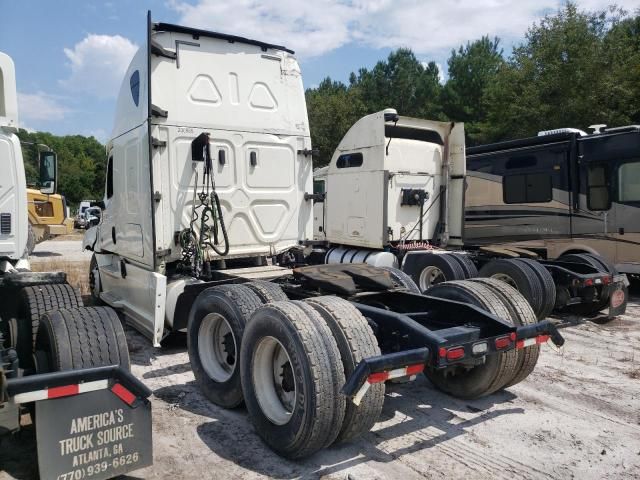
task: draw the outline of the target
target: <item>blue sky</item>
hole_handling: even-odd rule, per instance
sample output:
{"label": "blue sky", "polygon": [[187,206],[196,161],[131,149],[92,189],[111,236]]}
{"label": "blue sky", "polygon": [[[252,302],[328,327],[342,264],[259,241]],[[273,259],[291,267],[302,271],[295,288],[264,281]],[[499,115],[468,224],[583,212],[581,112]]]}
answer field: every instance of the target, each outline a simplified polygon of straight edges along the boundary
{"label": "blue sky", "polygon": [[[317,85],[326,75],[346,82],[350,72],[373,65],[397,47],[411,47],[421,61],[435,60],[446,71],[446,61],[451,49],[485,34],[500,37],[507,52],[522,39],[527,27],[547,13],[557,10],[562,4],[561,0],[384,0],[262,0],[129,0],[94,1],[66,0],[0,0],[0,50],[10,55],[16,64],[21,127],[61,134],[93,135],[103,142],[108,138],[112,125],[115,100],[122,76],[137,47],[145,43],[146,13],[150,8],[154,20],[181,24],[244,36],[287,46],[296,51],[301,65],[305,87]],[[601,9],[606,2],[595,0],[580,0],[579,6],[586,9]],[[631,10],[638,7],[637,0],[617,0],[617,4]]]}

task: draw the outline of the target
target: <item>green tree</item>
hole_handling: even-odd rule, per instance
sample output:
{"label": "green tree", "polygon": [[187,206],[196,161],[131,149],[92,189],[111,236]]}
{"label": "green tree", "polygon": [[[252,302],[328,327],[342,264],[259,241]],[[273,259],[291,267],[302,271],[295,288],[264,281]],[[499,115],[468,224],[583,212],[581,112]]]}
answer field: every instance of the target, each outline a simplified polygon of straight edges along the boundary
{"label": "green tree", "polygon": [[448,79],[442,91],[442,99],[443,109],[446,117],[452,120],[465,122],[465,130],[470,144],[481,143],[485,140],[482,125],[486,120],[489,104],[487,96],[487,89],[496,79],[497,74],[505,62],[497,37],[492,40],[486,35],[482,38],[452,51],[448,61]]}
{"label": "green tree", "polygon": [[639,68],[637,50],[637,23],[623,23],[624,12],[614,8],[598,12],[580,12],[574,3],[567,3],[557,14],[545,16],[539,25],[534,24],[527,32],[524,43],[515,49],[507,65],[503,66],[488,91],[487,97],[490,108],[484,130],[486,137],[494,140],[534,135],[539,130],[566,127],[586,128],[595,123],[618,125],[630,123],[638,113],[637,84],[629,86],[629,80]]}
{"label": "green tree", "polygon": [[369,113],[382,110],[386,108],[395,108],[401,115],[431,118],[439,118],[442,111],[439,100],[442,87],[439,82],[439,72],[435,63],[431,62],[425,65],[419,61],[410,49],[401,48],[389,54],[387,61],[380,61],[370,70],[363,68],[359,70],[357,75],[352,74],[350,80],[350,89],[355,89]]}
{"label": "green tree", "polygon": [[351,126],[357,119],[366,114],[365,106],[352,89],[347,88],[342,82],[333,81],[327,76],[316,89],[307,89],[306,94],[307,104],[313,147],[319,150],[320,155],[314,159],[314,166],[323,166],[328,164],[339,142]]}
{"label": "green tree", "polygon": [[22,146],[27,184],[36,185],[38,181],[38,145],[45,145],[57,153],[58,161],[58,192],[66,196],[69,206],[75,206],[83,199],[101,199],[104,186],[104,168],[105,160],[104,147],[93,137],[85,137],[80,135],[58,136],[45,132],[29,132],[21,129],[18,133]]}

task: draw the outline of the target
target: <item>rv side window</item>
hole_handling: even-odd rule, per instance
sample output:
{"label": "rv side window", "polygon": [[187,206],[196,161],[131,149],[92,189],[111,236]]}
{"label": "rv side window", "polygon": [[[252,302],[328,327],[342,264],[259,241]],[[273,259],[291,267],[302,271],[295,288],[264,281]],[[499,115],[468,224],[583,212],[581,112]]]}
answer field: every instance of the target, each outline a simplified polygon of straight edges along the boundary
{"label": "rv side window", "polygon": [[552,201],[552,179],[551,175],[543,173],[531,173],[529,174],[508,175],[503,177],[503,199],[505,204],[526,203],[543,203]]}
{"label": "rv side window", "polygon": [[339,157],[336,163],[337,168],[347,168],[358,167],[362,166],[363,162],[363,157],[362,153],[351,153],[349,154],[344,154]]}
{"label": "rv side window", "polygon": [[587,183],[588,190],[587,195],[587,206],[589,210],[598,211],[609,210],[611,206],[611,201],[609,192],[607,168],[603,165],[592,165],[588,168]]}
{"label": "rv side window", "polygon": [[106,182],[106,196],[109,200],[113,195],[113,156],[109,156],[107,167]]}
{"label": "rv side window", "polygon": [[618,201],[622,203],[640,203],[640,163],[639,161],[621,164],[618,170]]}
{"label": "rv side window", "polygon": [[313,185],[313,193],[317,195],[318,194],[324,194],[325,192],[325,180],[314,180]]}

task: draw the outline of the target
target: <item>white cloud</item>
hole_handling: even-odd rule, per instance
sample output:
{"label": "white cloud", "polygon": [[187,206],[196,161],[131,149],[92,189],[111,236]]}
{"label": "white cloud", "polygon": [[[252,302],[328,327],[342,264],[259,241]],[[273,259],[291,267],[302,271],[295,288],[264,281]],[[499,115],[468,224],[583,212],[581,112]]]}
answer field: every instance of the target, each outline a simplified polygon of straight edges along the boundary
{"label": "white cloud", "polygon": [[111,98],[116,96],[123,76],[133,56],[139,47],[126,38],[119,35],[112,36],[104,35],[89,34],[71,49],[65,47],[64,52],[70,62],[71,74],[66,80],[61,81],[62,85],[71,90],[87,93],[100,98]]}
{"label": "white cloud", "polygon": [[72,111],[61,103],[61,98],[41,92],[31,94],[23,93],[18,93],[18,109],[22,125],[36,121],[58,121],[64,119],[67,114]]}
{"label": "white cloud", "polygon": [[[317,56],[353,42],[376,48],[410,47],[418,54],[440,55],[482,35],[499,36],[507,42],[522,38],[527,28],[546,13],[555,11],[564,4],[564,0],[485,0],[444,2],[436,0],[321,0],[302,2],[295,0],[239,0],[234,2],[215,0],[198,0],[195,4],[180,0],[172,0],[168,5],[180,14],[180,22],[186,25],[245,36],[272,43],[283,44],[305,57]],[[578,2],[580,8],[592,10],[604,8],[601,0],[583,0]],[[637,0],[615,0],[618,5],[632,11],[637,7]]]}

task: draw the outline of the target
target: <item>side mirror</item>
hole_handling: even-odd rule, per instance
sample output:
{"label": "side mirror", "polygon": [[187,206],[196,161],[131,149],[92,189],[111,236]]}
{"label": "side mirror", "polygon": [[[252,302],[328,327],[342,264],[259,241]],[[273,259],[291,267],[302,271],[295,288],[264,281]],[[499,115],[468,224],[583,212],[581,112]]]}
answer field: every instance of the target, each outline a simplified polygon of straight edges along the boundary
{"label": "side mirror", "polygon": [[39,167],[40,177],[39,181],[40,187],[40,191],[44,194],[53,194],[56,192],[57,182],[57,155],[52,151],[44,151],[39,153]]}

